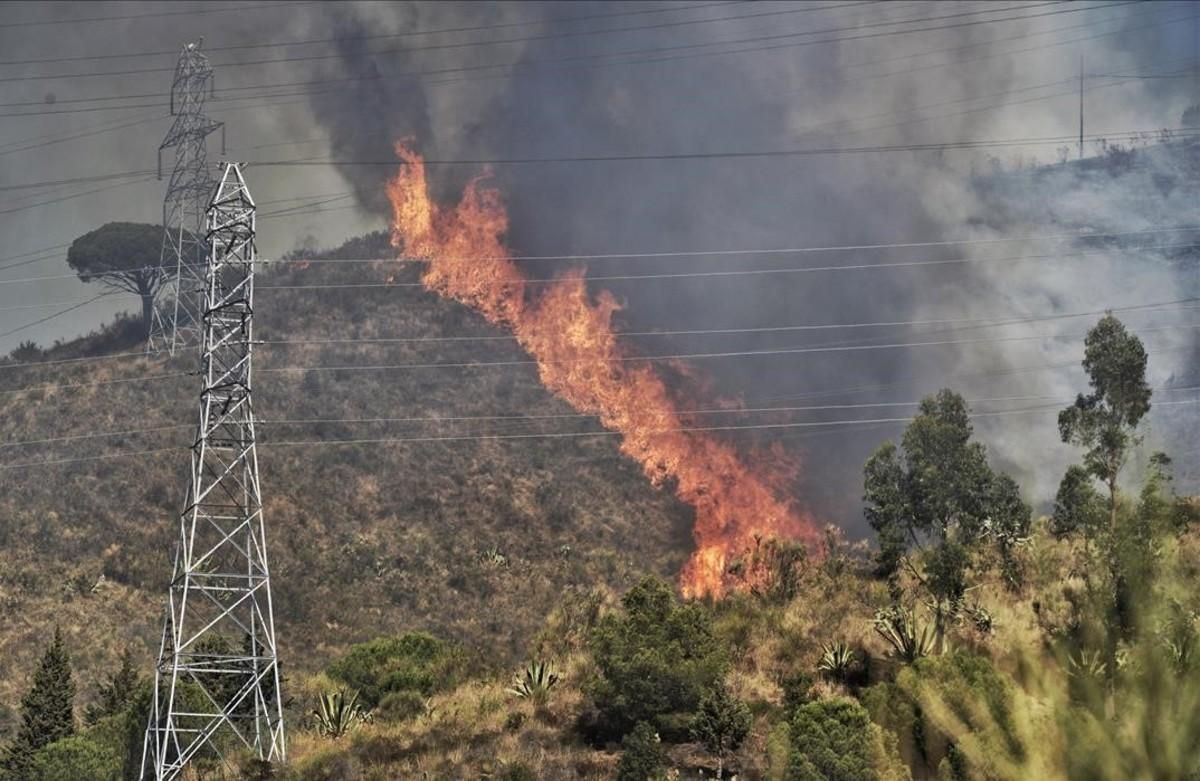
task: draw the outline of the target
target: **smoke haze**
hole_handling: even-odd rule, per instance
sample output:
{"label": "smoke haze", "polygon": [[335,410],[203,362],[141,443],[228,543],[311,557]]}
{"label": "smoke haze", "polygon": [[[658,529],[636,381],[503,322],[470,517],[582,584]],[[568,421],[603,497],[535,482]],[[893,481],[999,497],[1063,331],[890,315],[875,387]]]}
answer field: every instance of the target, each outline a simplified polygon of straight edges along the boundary
{"label": "smoke haze", "polygon": [[[1098,140],[1131,130],[1178,129],[1196,93],[1196,8],[1186,1],[1145,4],[953,3],[386,3],[282,4],[275,9],[136,18],[143,3],[20,5],[20,20],[130,15],[129,20],[0,29],[4,60],[170,49],[204,35],[206,48],[288,40],[335,39],[329,44],[211,52],[218,87],[211,114],[226,122],[230,157],[254,162],[329,157],[345,166],[250,167],[250,184],[263,207],[259,248],[265,256],[313,245],[327,246],[385,225],[387,166],[396,140],[408,137],[429,160],[434,189],[452,198],[481,167],[436,161],[725,153],[1053,138],[1051,143],[965,149],[494,165],[494,185],[504,193],[511,220],[509,244],[518,256],[577,255],[905,244],[958,237],[1003,242],[831,252],[620,258],[588,262],[593,277],[968,260],[893,268],[591,282],[621,300],[624,331],[718,329],[945,320],[1031,318],[1183,300],[1195,296],[1194,252],[1151,246],[1189,243],[1190,232],[1145,235],[1122,243],[1022,242],[1015,237],[1070,233],[1128,232],[1196,224],[1196,153],[1187,143],[1132,155]],[[1053,410],[1085,387],[1078,365],[1091,316],[989,327],[938,324],[636,339],[644,353],[777,352],[689,363],[712,385],[711,396],[740,399],[749,406],[846,405],[913,400],[946,385],[980,401],[978,428],[999,466],[1014,468],[1031,500],[1046,501],[1073,453],[1058,443]],[[167,122],[164,98],[157,109],[13,117],[0,126],[0,146],[161,114],[129,129],[0,156],[0,186],[151,168]],[[801,494],[817,515],[861,532],[859,477],[867,454],[902,424],[775,433],[807,463]],[[110,220],[159,222],[164,183],[151,180],[3,215],[4,257],[64,243]],[[3,68],[6,76],[162,67],[164,72],[2,83],[4,102],[36,101],[65,110],[78,98],[165,92],[175,55]],[[1178,308],[1117,312],[1148,345],[1153,385],[1194,385],[1195,344],[1189,311]],[[115,300],[2,338],[0,349],[77,334],[133,304]],[[85,299],[96,293],[71,278],[0,288],[0,306]],[[809,411],[780,419],[794,421],[896,418],[910,413],[903,406]],[[1183,453],[1186,432],[1166,404],[1151,421],[1150,442]],[[59,253],[5,274],[10,277],[70,274]],[[92,188],[7,193],[2,211]],[[0,333],[18,327],[52,310],[0,310]],[[1083,62],[1084,162],[1078,162],[1079,72]],[[532,276],[550,276],[571,264],[531,262]],[[282,211],[343,195],[317,211]],[[1194,453],[1181,472],[1194,485]],[[881,347],[904,342],[938,342],[910,348]]]}

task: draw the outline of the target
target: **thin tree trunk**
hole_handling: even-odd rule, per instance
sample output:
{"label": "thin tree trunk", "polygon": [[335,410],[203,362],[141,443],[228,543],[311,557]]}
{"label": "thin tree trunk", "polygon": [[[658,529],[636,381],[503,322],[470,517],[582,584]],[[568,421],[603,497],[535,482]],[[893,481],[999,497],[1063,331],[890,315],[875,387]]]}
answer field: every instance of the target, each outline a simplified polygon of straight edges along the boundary
{"label": "thin tree trunk", "polygon": [[1117,524],[1117,494],[1116,475],[1114,470],[1111,474],[1108,484],[1110,495],[1110,530],[1115,532]]}
{"label": "thin tree trunk", "polygon": [[153,313],[153,303],[154,299],[153,294],[147,294],[143,293],[141,296],[142,302],[142,322],[145,336],[148,340],[151,332]]}

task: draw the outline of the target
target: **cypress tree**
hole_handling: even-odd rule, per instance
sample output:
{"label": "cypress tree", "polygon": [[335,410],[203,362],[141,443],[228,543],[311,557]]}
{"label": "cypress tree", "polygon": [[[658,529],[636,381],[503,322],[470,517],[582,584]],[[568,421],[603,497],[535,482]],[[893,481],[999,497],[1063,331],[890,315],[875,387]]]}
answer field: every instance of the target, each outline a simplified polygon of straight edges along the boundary
{"label": "cypress tree", "polygon": [[5,753],[3,765],[7,778],[18,781],[26,775],[30,759],[37,750],[56,741],[74,734],[73,706],[75,691],[70,662],[60,629],[56,627],[53,641],[45,652],[33,679],[32,687],[22,700],[21,725],[16,737]]}
{"label": "cypress tree", "polygon": [[126,711],[135,698],[141,679],[134,662],[134,656],[127,647],[123,653],[121,666],[116,673],[108,677],[108,681],[100,686],[98,702],[86,708],[84,720],[90,726],[109,716],[115,715]]}

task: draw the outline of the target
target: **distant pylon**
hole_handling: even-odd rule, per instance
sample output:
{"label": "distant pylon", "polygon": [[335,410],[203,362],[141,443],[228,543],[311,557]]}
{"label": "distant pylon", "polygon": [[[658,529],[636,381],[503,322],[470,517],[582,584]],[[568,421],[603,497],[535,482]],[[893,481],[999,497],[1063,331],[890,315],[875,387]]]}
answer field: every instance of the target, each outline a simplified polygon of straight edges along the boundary
{"label": "distant pylon", "polygon": [[141,767],[142,781],[170,781],[177,778],[189,762],[201,757],[224,761],[231,751],[249,751],[262,760],[283,761],[285,749],[277,654],[251,399],[251,375],[255,233],[255,207],[238,164],[227,164],[208,211],[206,240],[210,253],[204,277],[204,306],[202,312],[200,422],[192,449],[188,496],[182,515]]}
{"label": "distant pylon", "polygon": [[158,170],[161,179],[163,150],[175,148],[175,159],[163,205],[164,234],[160,256],[160,265],[166,278],[156,295],[147,347],[148,352],[166,351],[173,355],[178,347],[199,342],[201,289],[207,250],[203,239],[205,211],[216,181],[207,163],[207,136],[224,125],[209,118],[204,113],[204,100],[212,88],[213,69],[200,49],[202,41],[184,45],[177,63],[171,93],[171,113],[176,118],[158,150]]}

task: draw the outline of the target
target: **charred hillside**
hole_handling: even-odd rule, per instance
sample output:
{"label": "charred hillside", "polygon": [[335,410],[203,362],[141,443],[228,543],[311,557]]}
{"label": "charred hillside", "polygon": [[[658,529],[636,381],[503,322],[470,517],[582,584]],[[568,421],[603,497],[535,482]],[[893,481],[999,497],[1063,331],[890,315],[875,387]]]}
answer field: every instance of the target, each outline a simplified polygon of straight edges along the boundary
{"label": "charred hillside", "polygon": [[[271,266],[258,279],[255,396],[275,607],[284,657],[294,669],[315,669],[347,646],[385,633],[424,629],[504,658],[518,658],[555,600],[570,589],[604,583],[620,588],[647,571],[673,576],[690,550],[691,509],[649,484],[612,437],[524,437],[601,430],[543,389],[534,368],[513,341],[466,308],[423,291],[415,268],[397,263],[317,262],[392,256],[385,234],[350,241],[338,249]],[[58,622],[80,654],[76,660],[82,681],[112,666],[127,642],[149,663],[157,637],[198,394],[192,354],[142,357],[132,324],[122,321],[76,342],[17,351],[0,373],[0,440],[32,444],[4,447],[3,490],[0,494],[0,682],[6,702],[15,702],[46,627]],[[388,287],[300,287],[387,281]],[[470,367],[481,362],[513,362],[503,367]],[[468,439],[483,435],[517,435],[510,439]],[[410,368],[334,369],[405,365]],[[360,339],[415,339],[365,343]]]}

